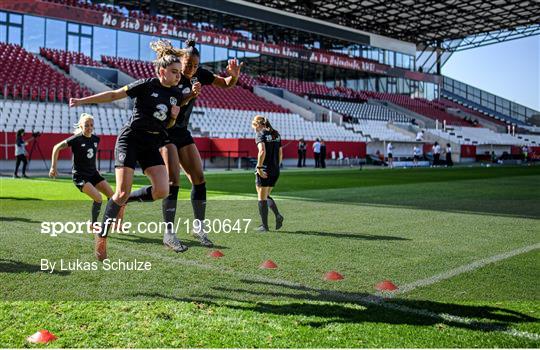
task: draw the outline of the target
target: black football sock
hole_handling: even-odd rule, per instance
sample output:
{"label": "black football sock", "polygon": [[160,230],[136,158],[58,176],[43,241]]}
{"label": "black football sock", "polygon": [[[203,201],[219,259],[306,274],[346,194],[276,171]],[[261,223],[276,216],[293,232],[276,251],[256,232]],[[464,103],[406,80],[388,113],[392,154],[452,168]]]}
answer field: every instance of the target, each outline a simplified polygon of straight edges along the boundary
{"label": "black football sock", "polygon": [[268,196],[267,200],[269,208],[270,208],[275,215],[275,216],[279,216],[280,214],[276,204],[272,197]]}
{"label": "black football sock", "polygon": [[94,201],[92,205],[92,209],[91,214],[92,212],[92,223],[93,223],[97,222],[100,212],[102,204],[103,203]]}
{"label": "black football sock", "polygon": [[179,186],[172,186],[172,184],[169,188],[169,195],[163,199],[162,206],[163,219],[166,224],[166,232],[169,233],[174,232],[173,228],[177,206],[177,201]]}
{"label": "black football sock", "polygon": [[262,200],[258,201],[259,212],[261,217],[262,223],[262,225],[266,228],[268,228],[268,204],[266,200]]}
{"label": "black football sock", "polygon": [[203,221],[205,219],[206,199],[206,189],[205,182],[201,184],[195,185],[192,186],[191,197],[191,201],[193,209],[194,217],[195,219]]}
{"label": "black football sock", "polygon": [[119,212],[121,208],[121,206],[119,205],[111,199],[109,199],[103,216],[101,228],[102,228],[101,235],[103,237],[107,236],[110,227],[118,215]]}

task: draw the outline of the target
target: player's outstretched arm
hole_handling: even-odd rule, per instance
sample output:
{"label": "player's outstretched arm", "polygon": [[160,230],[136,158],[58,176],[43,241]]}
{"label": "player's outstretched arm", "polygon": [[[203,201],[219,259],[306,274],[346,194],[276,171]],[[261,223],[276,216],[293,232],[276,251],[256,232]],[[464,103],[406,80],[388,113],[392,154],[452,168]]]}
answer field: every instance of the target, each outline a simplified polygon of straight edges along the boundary
{"label": "player's outstretched arm", "polygon": [[120,88],[120,89],[109,91],[102,92],[91,96],[85,97],[79,99],[75,98],[70,98],[69,103],[70,107],[75,107],[86,104],[108,103],[127,97],[127,94],[125,88]]}
{"label": "player's outstretched arm", "polygon": [[223,77],[215,75],[212,85],[217,87],[226,89],[231,88],[235,86],[238,80],[240,73],[241,69],[245,62],[239,63],[237,59],[232,59],[228,61],[228,66],[226,67],[226,71],[229,77]]}

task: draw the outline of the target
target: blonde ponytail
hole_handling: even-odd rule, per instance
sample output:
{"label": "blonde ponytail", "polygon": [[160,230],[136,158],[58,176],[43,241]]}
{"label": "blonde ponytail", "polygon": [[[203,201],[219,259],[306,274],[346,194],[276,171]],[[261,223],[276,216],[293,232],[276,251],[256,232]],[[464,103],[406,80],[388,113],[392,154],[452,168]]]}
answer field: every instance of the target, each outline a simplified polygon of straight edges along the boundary
{"label": "blonde ponytail", "polygon": [[91,115],[87,113],[82,113],[80,116],[78,123],[74,124],[74,134],[82,133],[84,128],[84,124],[86,121],[86,120],[90,119],[93,121],[94,121],[94,117]]}

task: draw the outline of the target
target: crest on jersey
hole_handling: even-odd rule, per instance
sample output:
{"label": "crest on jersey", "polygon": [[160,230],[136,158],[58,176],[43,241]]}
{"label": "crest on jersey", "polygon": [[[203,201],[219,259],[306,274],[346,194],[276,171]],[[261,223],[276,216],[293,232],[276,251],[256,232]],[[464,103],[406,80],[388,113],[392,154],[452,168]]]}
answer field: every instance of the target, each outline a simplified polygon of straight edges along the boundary
{"label": "crest on jersey", "polygon": [[170,97],[170,104],[173,105],[177,105],[177,99],[174,97]]}
{"label": "crest on jersey", "polygon": [[121,162],[125,160],[126,156],[126,154],[124,153],[119,153],[118,156],[119,161],[121,161]]}
{"label": "crest on jersey", "polygon": [[98,142],[94,142],[94,146],[96,149],[98,144],[96,143]]}

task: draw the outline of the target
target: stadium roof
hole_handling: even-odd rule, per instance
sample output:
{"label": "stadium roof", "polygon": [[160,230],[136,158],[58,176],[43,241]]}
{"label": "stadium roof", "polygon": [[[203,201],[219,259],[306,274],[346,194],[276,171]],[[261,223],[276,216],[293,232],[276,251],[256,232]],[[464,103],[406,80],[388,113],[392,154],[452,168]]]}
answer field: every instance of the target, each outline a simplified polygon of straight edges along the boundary
{"label": "stadium roof", "polygon": [[535,33],[540,33],[538,29],[540,22],[540,1],[490,0],[447,0],[443,1],[423,0],[336,0],[332,1],[308,0],[245,0],[254,3],[284,11],[322,20],[373,33],[426,46],[431,46],[438,42],[460,39],[487,33],[505,32],[529,28],[528,35],[532,33],[530,29],[536,29]]}
{"label": "stadium roof", "polygon": [[[115,0],[116,3],[132,8],[141,8],[152,13],[168,13],[172,15],[185,15],[189,12],[206,13],[208,20],[213,16],[208,9],[237,16],[237,21],[230,17],[217,21],[225,26],[235,27],[242,22],[243,17],[296,29],[303,29],[293,24],[298,20],[306,19],[302,25],[306,31],[317,33],[323,22],[340,27],[324,28],[325,34],[349,42],[362,42],[358,31],[374,34],[408,43],[416,44],[419,51],[439,44],[443,51],[452,52],[533,35],[540,34],[540,1],[500,0],[324,0],[163,0]],[[295,14],[295,18],[286,18],[281,23],[273,21],[273,12],[281,14]],[[309,18],[321,21],[319,25],[309,26]],[[192,10],[186,12],[186,8],[179,8],[178,4],[193,6]],[[266,28],[262,28],[254,28],[264,32]],[[397,50],[404,52],[408,50]]]}

